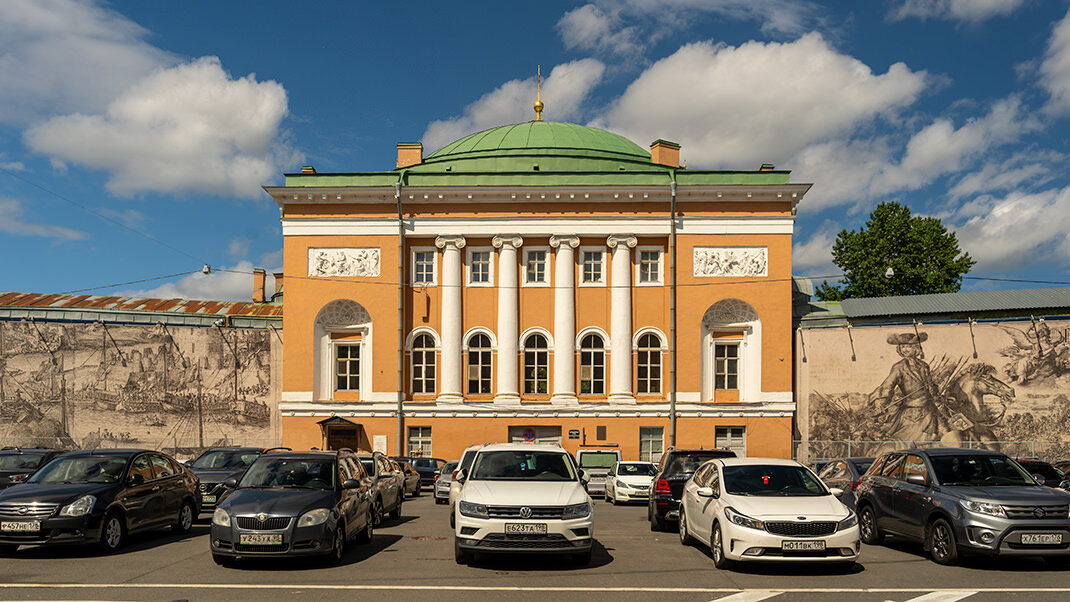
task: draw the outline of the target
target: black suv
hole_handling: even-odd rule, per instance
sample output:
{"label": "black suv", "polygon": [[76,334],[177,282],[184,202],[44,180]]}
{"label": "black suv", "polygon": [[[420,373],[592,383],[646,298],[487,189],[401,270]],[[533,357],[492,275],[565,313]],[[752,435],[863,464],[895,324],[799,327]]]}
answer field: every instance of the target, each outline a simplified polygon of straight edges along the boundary
{"label": "black suv", "polygon": [[671,449],[663,454],[657,468],[648,504],[648,517],[651,531],[665,531],[667,520],[679,520],[679,505],[684,486],[698,468],[708,460],[720,458],[733,458],[737,455],[730,450],[708,449]]}
{"label": "black suv", "polygon": [[130,533],[168,526],[178,533],[188,532],[198,511],[199,498],[197,477],[184,466],[164,453],[144,450],[104,449],[69,452],[55,458],[39,469],[19,485],[0,492],[0,552],[13,552],[21,545],[97,543],[108,553],[120,548]]}
{"label": "black suv", "polygon": [[371,495],[373,481],[354,454],[345,449],[340,451],[274,452],[261,454],[238,480],[231,476],[224,484],[233,490],[215,509],[212,520],[210,546],[215,563],[225,565],[240,557],[325,556],[334,564],[343,559],[347,542],[356,537],[359,542],[366,543],[372,540]]}
{"label": "black suv", "polygon": [[22,482],[36,470],[57,456],[64,453],[64,450],[33,448],[29,449],[14,447],[0,450],[0,490],[16,485]]}
{"label": "black suv", "polygon": [[938,564],[954,564],[963,553],[1042,556],[1059,565],[1064,565],[1070,556],[1070,494],[1041,486],[1011,458],[999,452],[964,449],[910,449],[886,454],[874,462],[856,489],[860,532],[863,543],[880,544],[886,534],[895,534],[920,542]]}
{"label": "black suv", "polygon": [[212,513],[216,505],[224,496],[227,491],[222,484],[227,478],[232,477],[236,480],[240,480],[241,475],[266,449],[255,447],[225,447],[208,449],[195,459],[186,463],[192,472],[197,475],[200,480],[200,489],[202,496],[201,512]]}

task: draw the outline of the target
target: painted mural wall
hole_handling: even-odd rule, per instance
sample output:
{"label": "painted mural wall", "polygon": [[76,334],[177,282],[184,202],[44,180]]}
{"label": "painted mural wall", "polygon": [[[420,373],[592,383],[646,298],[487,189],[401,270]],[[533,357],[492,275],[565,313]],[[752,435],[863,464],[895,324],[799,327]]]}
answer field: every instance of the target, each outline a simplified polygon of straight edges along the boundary
{"label": "painted mural wall", "polygon": [[[1019,321],[893,326],[869,326],[803,329],[796,331],[796,354],[799,439],[809,443],[797,446],[797,456],[813,458],[870,455],[912,443],[933,442],[943,445],[997,449],[1017,455],[1070,457],[1070,321]],[[852,441],[850,452],[843,442]]]}
{"label": "painted mural wall", "polygon": [[137,447],[163,449],[186,457],[202,447],[227,444],[274,445],[279,440],[278,411],[281,339],[272,329],[244,329],[53,323],[22,321],[0,323],[0,445],[57,446],[66,448]]}

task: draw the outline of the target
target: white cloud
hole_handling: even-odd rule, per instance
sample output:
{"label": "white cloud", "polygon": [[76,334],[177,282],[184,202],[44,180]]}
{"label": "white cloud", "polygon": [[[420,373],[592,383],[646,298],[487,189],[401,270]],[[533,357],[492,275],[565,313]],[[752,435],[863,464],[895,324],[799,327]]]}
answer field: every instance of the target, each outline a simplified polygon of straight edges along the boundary
{"label": "white cloud", "polygon": [[994,271],[1025,266],[1035,266],[1039,263],[1055,261],[1064,265],[1070,262],[1070,237],[1062,217],[1070,214],[1070,187],[1045,190],[1034,193],[1012,192],[1001,198],[987,196],[978,198],[964,205],[952,220],[960,244],[978,263],[978,272]]}
{"label": "white cloud", "polygon": [[828,277],[839,273],[840,269],[833,264],[831,250],[839,231],[832,223],[826,223],[805,242],[797,242],[793,244],[792,253],[792,269],[797,272],[819,276]]}
{"label": "white cloud", "polygon": [[11,162],[0,162],[0,168],[11,171],[25,171],[25,164],[21,161],[13,161]]}
{"label": "white cloud", "polygon": [[282,166],[299,161],[297,153],[279,141],[281,120],[287,113],[287,96],[283,86],[273,81],[258,82],[253,74],[236,80],[227,75],[216,57],[208,57],[157,71],[132,86],[109,104],[104,114],[74,114],[50,119],[27,130],[24,137],[28,146],[55,159],[109,171],[108,189],[124,196],[146,191],[173,192],[189,191],[254,198],[261,195],[259,185],[278,175]]}
{"label": "white cloud", "polygon": [[[115,293],[126,296],[157,298],[175,298],[228,301],[250,301],[253,288],[252,262],[242,261],[230,267],[213,268],[214,272],[208,275],[198,272],[184,277],[174,282],[170,282],[151,289],[135,290]],[[274,280],[269,269],[265,288],[269,297],[274,290]]]}
{"label": "white cloud", "polygon": [[243,238],[236,238],[231,240],[227,250],[228,254],[236,258],[244,258],[248,253],[250,245],[249,239]]}
{"label": "white cloud", "polygon": [[1055,24],[1043,60],[1040,64],[1038,71],[1040,85],[1047,91],[1050,97],[1046,107],[1047,111],[1057,114],[1065,114],[1070,113],[1070,11],[1065,17]]}
{"label": "white cloud", "polygon": [[[468,134],[501,125],[520,122],[534,117],[532,105],[536,96],[536,80],[532,78],[508,81],[464,108],[462,115],[445,120],[433,121],[422,136],[422,141],[426,149],[435,150]],[[601,80],[605,67],[600,61],[588,58],[555,66],[543,83],[542,98],[545,105],[544,118],[550,120],[568,120],[577,118],[582,112],[582,104],[592,90]]]}
{"label": "white cloud", "polygon": [[1055,176],[1053,168],[1065,164],[1066,156],[1056,152],[1027,152],[1019,153],[1004,161],[989,161],[977,171],[965,175],[949,189],[948,194],[950,198],[954,199],[998,191],[1004,191],[1020,188],[1024,184],[1038,185],[1048,183]]}
{"label": "white cloud", "polygon": [[889,12],[889,18],[894,21],[910,18],[951,20],[969,23],[978,23],[993,17],[1008,15],[1021,7],[1025,4],[1025,0],[899,0],[898,4]]}
{"label": "white cloud", "polygon": [[0,123],[22,125],[55,113],[99,112],[120,92],[161,66],[174,64],[174,56],[145,42],[148,31],[113,10],[93,0],[0,0],[0,95]]}
{"label": "white cloud", "polygon": [[5,232],[12,235],[35,236],[51,238],[58,243],[86,239],[89,235],[85,232],[61,226],[31,222],[23,219],[25,211],[21,202],[15,199],[5,198],[0,198],[0,232]]}
{"label": "white cloud", "polygon": [[133,209],[118,210],[105,207],[99,207],[93,210],[102,215],[119,222],[128,228],[138,229],[148,220],[148,216],[140,211]]}
{"label": "white cloud", "polygon": [[591,51],[631,55],[641,53],[642,45],[638,39],[638,28],[634,26],[623,26],[619,11],[606,11],[594,4],[587,4],[566,13],[558,22],[556,28],[566,48],[571,49],[578,48]]}
{"label": "white cloud", "polygon": [[883,115],[893,115],[898,109],[910,105],[924,90],[928,76],[924,71],[912,71],[903,63],[892,64],[885,74],[876,74],[861,61],[833,50],[820,34],[810,33],[790,43],[749,42],[736,47],[705,42],[686,45],[644,71],[596,123],[636,140],[670,139],[683,145],[682,156],[693,166],[716,168],[755,168],[762,162],[783,162],[809,145],[854,132]]}

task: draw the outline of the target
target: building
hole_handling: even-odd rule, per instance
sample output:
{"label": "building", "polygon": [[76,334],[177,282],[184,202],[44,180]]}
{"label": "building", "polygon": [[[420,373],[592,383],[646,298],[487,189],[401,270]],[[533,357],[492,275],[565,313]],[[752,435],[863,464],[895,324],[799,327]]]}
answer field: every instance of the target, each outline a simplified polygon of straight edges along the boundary
{"label": "building", "polygon": [[789,183],[789,173],[765,164],[757,171],[699,171],[680,166],[680,146],[658,139],[646,150],[622,136],[590,127],[538,119],[474,133],[425,156],[419,143],[398,143],[395,169],[358,173],[318,173],[311,166],[285,176],[285,185],[264,188],[281,208],[286,274],[286,312],[281,415],[284,444],[296,448],[343,446],[453,458],[471,443],[513,440],[559,441],[569,449],[585,446],[618,446],[627,458],[657,458],[667,446],[729,446],[751,455],[789,456],[792,436],[791,244],[795,209],[810,185]]}

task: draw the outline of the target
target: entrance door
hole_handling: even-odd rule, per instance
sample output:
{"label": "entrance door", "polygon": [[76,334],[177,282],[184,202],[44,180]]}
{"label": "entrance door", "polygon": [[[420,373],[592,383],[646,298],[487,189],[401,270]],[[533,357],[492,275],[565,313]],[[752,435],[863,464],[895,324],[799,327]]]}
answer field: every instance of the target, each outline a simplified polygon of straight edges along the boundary
{"label": "entrance door", "polygon": [[358,428],[354,426],[339,426],[327,425],[326,445],[328,450],[336,450],[346,448],[353,450],[357,450],[359,445]]}
{"label": "entrance door", "polygon": [[562,428],[559,426],[508,426],[509,442],[519,442],[561,444],[562,440]]}

